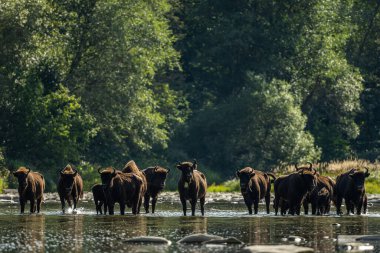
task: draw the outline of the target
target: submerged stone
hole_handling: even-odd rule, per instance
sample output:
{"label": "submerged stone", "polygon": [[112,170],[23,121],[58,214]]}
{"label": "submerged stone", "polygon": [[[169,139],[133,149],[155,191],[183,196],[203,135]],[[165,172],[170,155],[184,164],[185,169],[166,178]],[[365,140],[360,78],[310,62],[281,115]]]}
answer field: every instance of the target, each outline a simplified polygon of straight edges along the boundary
{"label": "submerged stone", "polygon": [[293,242],[297,244],[302,242],[306,241],[306,239],[302,237],[298,236],[294,236],[292,235],[285,238],[282,238],[282,241]]}
{"label": "submerged stone", "polygon": [[139,236],[141,237],[136,237],[128,239],[127,239],[123,242],[130,243],[140,243],[145,244],[143,243],[150,244],[164,244],[171,245],[171,241],[166,239],[166,238],[161,237],[149,236]]}
{"label": "submerged stone", "polygon": [[338,244],[338,250],[341,251],[353,251],[357,252],[364,251],[370,251],[374,250],[374,246],[368,243],[352,242],[350,243]]}
{"label": "submerged stone", "polygon": [[296,246],[294,245],[257,245],[253,246],[249,246],[242,249],[241,253],[280,253],[289,252],[298,253],[302,253],[315,252],[312,248]]}
{"label": "submerged stone", "polygon": [[187,236],[186,236],[177,242],[178,243],[201,243],[212,240],[220,240],[225,238],[219,236],[206,234],[201,234],[201,233],[199,234],[195,234]]}
{"label": "submerged stone", "polygon": [[228,238],[218,239],[214,239],[203,242],[203,244],[244,244],[244,242],[243,242],[238,239],[234,237],[230,237]]}

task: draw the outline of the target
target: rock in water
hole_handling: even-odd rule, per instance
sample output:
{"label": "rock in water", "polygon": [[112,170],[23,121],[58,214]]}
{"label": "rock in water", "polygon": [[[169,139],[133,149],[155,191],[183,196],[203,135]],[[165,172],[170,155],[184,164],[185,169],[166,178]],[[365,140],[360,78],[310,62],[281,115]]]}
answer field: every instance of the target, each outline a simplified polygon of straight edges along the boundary
{"label": "rock in water", "polygon": [[212,240],[217,240],[224,239],[224,238],[219,236],[206,234],[194,234],[192,235],[186,236],[177,242],[178,243],[201,243]]}
{"label": "rock in water", "polygon": [[202,244],[243,244],[245,243],[241,241],[234,237],[230,237],[228,238],[218,239],[214,239],[203,242]]}
{"label": "rock in water", "polygon": [[241,253],[282,253],[286,252],[301,253],[305,253],[314,252],[313,248],[294,246],[296,245],[257,245],[253,246],[249,246],[242,249]]}
{"label": "rock in water", "polygon": [[166,239],[166,238],[161,237],[149,236],[142,236],[138,237],[134,237],[126,240],[124,242],[129,243],[133,243],[150,244],[162,244],[171,245],[171,241]]}

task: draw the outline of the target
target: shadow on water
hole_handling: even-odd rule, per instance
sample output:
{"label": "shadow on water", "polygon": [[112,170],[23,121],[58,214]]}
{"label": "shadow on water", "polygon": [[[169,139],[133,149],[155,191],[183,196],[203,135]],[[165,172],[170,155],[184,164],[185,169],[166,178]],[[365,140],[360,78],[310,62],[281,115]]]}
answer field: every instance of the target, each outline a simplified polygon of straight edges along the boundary
{"label": "shadow on water", "polygon": [[[286,217],[267,215],[261,212],[258,216],[250,216],[246,214],[244,205],[218,204],[211,204],[207,206],[206,217],[183,217],[178,204],[160,204],[160,210],[155,214],[143,214],[136,216],[131,215],[129,209],[127,215],[123,216],[117,215],[112,216],[96,215],[92,203],[83,203],[77,214],[70,214],[62,215],[59,211],[59,203],[46,203],[42,214],[27,215],[18,215],[18,204],[9,204],[0,203],[0,252],[148,252],[239,252],[239,246],[181,245],[175,243],[185,236],[196,233],[205,233],[227,237],[236,237],[247,245],[270,244],[286,244],[291,243],[286,239],[292,235],[305,238],[300,245],[314,248],[316,252],[335,252],[337,235],[357,235],[380,234],[380,205],[376,204],[371,209],[369,215],[357,216],[345,216],[339,217],[334,215],[321,217],[313,216]],[[169,246],[162,246],[127,244],[124,240],[137,236],[158,236],[167,238],[174,243]],[[380,252],[380,245],[376,245],[375,251]]]}

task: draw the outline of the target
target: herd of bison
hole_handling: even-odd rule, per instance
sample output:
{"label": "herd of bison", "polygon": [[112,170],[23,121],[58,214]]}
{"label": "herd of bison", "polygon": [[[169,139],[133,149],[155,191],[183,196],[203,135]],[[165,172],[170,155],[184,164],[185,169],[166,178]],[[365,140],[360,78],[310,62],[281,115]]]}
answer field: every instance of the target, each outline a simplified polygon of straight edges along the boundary
{"label": "herd of bison", "polygon": [[[236,175],[240,181],[241,192],[248,210],[249,214],[258,213],[258,204],[261,199],[265,199],[266,213],[270,213],[271,185],[274,184],[274,195],[273,208],[277,216],[279,208],[281,214],[299,215],[301,210],[301,204],[304,208],[304,213],[308,215],[308,207],[310,202],[313,215],[324,215],[330,212],[331,203],[335,203],[337,215],[342,215],[341,206],[344,198],[347,214],[354,213],[359,214],[367,212],[367,198],[364,182],[369,175],[368,168],[364,171],[353,169],[339,175],[335,182],[331,177],[320,175],[308,162],[308,166],[296,167],[296,171],[287,175],[277,177],[272,173],[255,170],[249,167],[236,171]],[[140,170],[134,161],[129,161],[121,171],[110,167],[98,170],[102,183],[93,186],[92,191],[97,214],[114,214],[115,203],[119,203],[121,215],[125,214],[125,207],[132,208],[132,214],[139,214],[143,199],[145,212],[149,214],[149,204],[152,197],[151,213],[154,213],[159,192],[164,189],[166,178],[170,170],[157,166]],[[194,216],[196,203],[199,199],[202,216],[204,213],[204,207],[207,188],[206,176],[198,170],[196,159],[192,162],[180,162],[175,167],[182,172],[178,182],[179,197],[183,208],[183,213],[186,217],[186,201],[190,202],[192,215]],[[24,213],[25,203],[30,200],[30,213],[40,212],[45,186],[44,176],[40,173],[32,172],[29,168],[21,167],[12,174],[18,179],[18,190],[21,213]],[[72,165],[68,165],[60,171],[57,188],[62,207],[62,212],[65,213],[65,202],[75,210],[79,199],[83,196],[83,181],[77,170]]]}

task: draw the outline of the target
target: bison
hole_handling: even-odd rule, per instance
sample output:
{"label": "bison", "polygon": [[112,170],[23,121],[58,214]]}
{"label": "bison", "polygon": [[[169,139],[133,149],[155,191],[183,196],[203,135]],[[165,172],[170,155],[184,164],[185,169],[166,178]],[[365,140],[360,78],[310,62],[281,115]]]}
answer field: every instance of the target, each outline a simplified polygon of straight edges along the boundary
{"label": "bison", "polygon": [[34,213],[35,211],[40,212],[41,204],[43,197],[43,193],[45,189],[45,181],[43,175],[37,172],[31,172],[30,168],[23,167],[19,167],[17,171],[13,172],[13,174],[18,180],[18,185],[19,183],[18,189],[20,205],[21,208],[20,213],[24,214],[25,205],[28,200],[30,201],[30,213]]}
{"label": "bison", "polygon": [[81,177],[78,173],[78,171],[69,164],[60,171],[60,176],[58,182],[57,188],[59,196],[61,203],[62,212],[65,213],[65,201],[67,201],[70,208],[72,208],[72,204],[71,201],[73,201],[74,206],[74,210],[76,210],[77,205],[79,198],[83,198],[83,181]]}
{"label": "bison", "polygon": [[281,215],[285,214],[286,209],[289,209],[289,214],[293,215],[295,214],[299,215],[302,202],[308,192],[310,192],[315,188],[317,184],[317,180],[316,171],[313,172],[308,170],[299,170],[298,172],[288,175],[280,177],[276,179],[274,184],[275,198],[274,202],[275,214],[277,215],[279,205],[281,208]]}
{"label": "bison", "polygon": [[125,206],[132,206],[132,214],[137,214],[139,202],[140,202],[143,185],[143,181],[141,177],[133,173],[124,173],[120,171],[116,171],[114,168],[110,167],[102,171],[98,170],[101,178],[103,190],[106,197],[106,202],[108,206],[108,211],[110,215],[114,215],[114,207],[115,203],[119,203],[120,209],[120,214],[124,216],[125,210]]}
{"label": "bison", "polygon": [[[329,213],[335,185],[335,182],[329,177],[317,174],[317,186],[312,190],[314,191],[309,192],[307,197],[305,198],[303,203],[304,209],[305,214],[308,214],[308,204],[311,203],[312,211],[312,215],[319,214],[321,215]],[[323,210],[323,212],[319,211]]]}
{"label": "bison", "polygon": [[336,206],[337,214],[340,215],[342,214],[341,210],[341,206],[343,198],[345,199],[347,214],[354,213],[356,207],[356,214],[360,216],[362,208],[363,208],[365,214],[367,207],[367,198],[365,190],[365,180],[370,174],[366,168],[365,172],[355,169],[351,169],[350,171],[341,174],[337,177],[334,191],[334,195],[336,202]]}
{"label": "bison", "polygon": [[270,196],[271,182],[270,178],[271,176],[275,181],[276,177],[270,173],[266,173],[247,167],[236,172],[236,176],[240,179],[240,185],[242,196],[243,194],[244,201],[248,209],[249,214],[252,214],[252,203],[254,206],[254,211],[256,215],[258,212],[258,206],[259,200],[265,198],[266,208],[267,213],[269,214]]}
{"label": "bison", "polygon": [[152,199],[152,213],[154,213],[158,195],[164,188],[165,186],[165,182],[168,172],[169,174],[170,169],[166,169],[159,166],[154,166],[156,167],[149,167],[142,171],[146,177],[147,183],[147,190],[144,197],[144,206],[146,213],[149,213],[149,203],[151,197]]}
{"label": "bison", "polygon": [[125,165],[122,171],[124,173],[133,173],[140,177],[143,181],[142,189],[140,199],[138,204],[137,213],[140,213],[140,209],[142,202],[142,198],[144,197],[147,190],[147,182],[145,174],[141,171],[139,169],[135,162],[132,160]]}
{"label": "bison", "polygon": [[192,216],[196,215],[195,214],[195,207],[198,199],[200,200],[200,204],[202,216],[204,215],[204,207],[207,188],[207,183],[205,175],[201,172],[197,170],[197,163],[195,159],[193,162],[185,162],[179,163],[175,166],[181,171],[181,176],[178,182],[178,189],[183,209],[184,216],[186,216],[186,201],[189,200],[191,205]]}
{"label": "bison", "polygon": [[96,208],[97,215],[98,213],[102,214],[102,207],[104,204],[104,214],[108,213],[107,212],[107,206],[106,197],[103,188],[102,184],[95,184],[91,189],[93,196]]}

